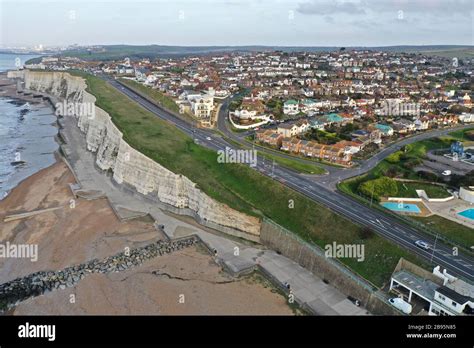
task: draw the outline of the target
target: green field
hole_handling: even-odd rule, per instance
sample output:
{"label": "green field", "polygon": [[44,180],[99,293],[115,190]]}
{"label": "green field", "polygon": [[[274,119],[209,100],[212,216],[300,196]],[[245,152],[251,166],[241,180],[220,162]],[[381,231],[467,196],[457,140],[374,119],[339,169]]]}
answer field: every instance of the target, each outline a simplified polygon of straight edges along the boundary
{"label": "green field", "polygon": [[[378,286],[387,282],[400,257],[422,264],[419,260],[394,244],[374,234],[367,234],[364,229],[283,185],[264,176],[244,165],[234,164],[221,164],[217,162],[217,153],[195,144],[193,140],[177,129],[173,125],[158,118],[121,94],[101,79],[88,75],[81,75],[86,77],[89,91],[96,96],[98,106],[110,114],[113,121],[123,133],[124,139],[133,147],[174,172],[183,174],[198,185],[208,195],[240,211],[256,216],[265,216],[292,231],[307,241],[323,247],[335,241],[339,243],[365,243],[365,262],[358,262],[354,259],[342,259],[340,260],[362,276]],[[295,203],[291,209],[291,200]]]}
{"label": "green field", "polygon": [[449,220],[437,215],[435,215],[428,217],[410,217],[429,226],[435,231],[441,235],[446,237],[459,244],[469,248],[474,245],[474,233],[473,229],[468,227]]}

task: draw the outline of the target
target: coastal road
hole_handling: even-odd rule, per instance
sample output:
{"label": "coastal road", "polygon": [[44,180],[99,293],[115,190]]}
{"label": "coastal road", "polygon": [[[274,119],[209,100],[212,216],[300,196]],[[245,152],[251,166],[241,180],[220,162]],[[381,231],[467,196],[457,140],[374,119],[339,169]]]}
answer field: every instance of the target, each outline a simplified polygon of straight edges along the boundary
{"label": "coastal road", "polygon": [[[370,228],[385,238],[390,240],[433,264],[447,268],[448,272],[454,275],[462,277],[472,282],[474,281],[474,260],[471,256],[461,253],[456,256],[452,255],[452,249],[426,236],[410,226],[406,225],[397,219],[365,205],[336,191],[329,189],[324,185],[311,180],[304,176],[259,157],[255,169],[261,173],[297,191],[311,199],[327,207],[354,222]],[[210,130],[196,128],[162,108],[144,98],[132,90],[113,79],[107,78],[108,82],[119,91],[146,109],[162,119],[173,124],[179,129],[187,134],[201,145],[216,151],[234,147],[225,140]],[[414,246],[414,242],[422,238],[434,247],[427,251]]]}

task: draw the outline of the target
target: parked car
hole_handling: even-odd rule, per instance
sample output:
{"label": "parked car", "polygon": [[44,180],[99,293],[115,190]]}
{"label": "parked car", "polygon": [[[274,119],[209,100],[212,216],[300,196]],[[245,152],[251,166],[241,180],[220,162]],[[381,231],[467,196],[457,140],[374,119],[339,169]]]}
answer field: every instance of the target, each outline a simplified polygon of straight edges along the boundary
{"label": "parked car", "polygon": [[430,248],[429,244],[427,242],[420,240],[415,241],[414,243],[416,246],[425,250],[429,250]]}
{"label": "parked car", "polygon": [[391,298],[390,300],[389,298],[389,303],[393,306],[401,311],[406,314],[410,314],[412,311],[412,305],[409,303],[400,298]]}
{"label": "parked car", "polygon": [[452,174],[451,170],[446,170],[442,172],[442,175],[447,176],[451,175]]}
{"label": "parked car", "polygon": [[208,141],[211,141],[211,137],[206,137],[207,142]]}

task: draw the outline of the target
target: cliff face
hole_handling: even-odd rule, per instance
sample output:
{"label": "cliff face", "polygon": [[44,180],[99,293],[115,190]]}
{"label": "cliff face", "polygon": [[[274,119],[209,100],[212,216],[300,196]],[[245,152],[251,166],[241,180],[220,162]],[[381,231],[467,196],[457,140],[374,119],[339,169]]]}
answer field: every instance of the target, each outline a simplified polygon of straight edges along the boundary
{"label": "cliff face", "polygon": [[134,149],[123,140],[122,134],[113,123],[109,114],[95,105],[96,98],[86,91],[86,84],[83,78],[60,72],[47,72],[25,71],[24,78],[26,89],[44,93],[51,95],[70,105],[90,105],[92,110],[74,115],[77,120],[77,125],[85,135],[88,150],[96,153],[96,162],[98,167],[103,170],[111,170],[115,181],[120,184],[127,184],[135,188],[139,193],[150,196],[179,210],[189,210],[202,222],[207,225],[216,227],[227,233],[258,241],[260,232],[260,223],[259,219],[241,213],[211,198],[197,188],[195,183],[180,174],[175,174],[146,156]]}

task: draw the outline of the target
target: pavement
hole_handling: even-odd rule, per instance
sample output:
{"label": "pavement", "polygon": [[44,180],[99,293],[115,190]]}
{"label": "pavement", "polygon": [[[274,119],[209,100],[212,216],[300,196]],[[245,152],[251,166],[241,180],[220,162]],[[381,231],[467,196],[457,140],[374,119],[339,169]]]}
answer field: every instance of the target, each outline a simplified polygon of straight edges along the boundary
{"label": "pavement", "polygon": [[[259,156],[255,170],[299,192],[312,200],[321,204],[359,225],[368,227],[380,235],[434,265],[439,265],[447,269],[449,273],[463,278],[474,283],[474,257],[463,252],[456,256],[452,255],[452,247],[439,243],[435,243],[434,238],[406,224],[401,220],[374,208],[370,208],[357,200],[341,193],[334,189],[334,176],[326,182],[319,182],[276,164],[272,165],[265,162],[263,158]],[[153,103],[147,100],[114,79],[106,78],[109,83],[119,91],[158,117],[173,123],[176,127],[191,137],[201,145],[216,151],[234,147],[220,136],[209,130],[195,128]],[[411,142],[429,138],[454,131],[450,128],[428,133],[423,133],[413,137],[407,138],[385,149],[361,166],[354,172],[349,169],[341,172],[346,174],[336,175],[337,179],[360,174],[374,166],[387,155]],[[417,240],[423,240],[432,245],[436,245],[435,249],[428,251],[419,248],[413,243]],[[222,107],[221,113],[225,112],[226,107]],[[331,174],[326,177],[331,178]]]}
{"label": "pavement", "polygon": [[[60,120],[63,126],[62,133],[67,142],[63,149],[79,183],[81,191],[86,192],[103,193],[108,199],[115,212],[119,214],[125,210],[125,218],[129,217],[129,212],[134,212],[139,215],[143,213],[148,213],[156,220],[157,224],[164,225],[164,231],[171,239],[196,233],[211,250],[217,250],[216,261],[224,266],[228,270],[235,275],[247,273],[260,267],[263,272],[269,275],[283,287],[285,282],[289,283],[296,300],[302,306],[311,310],[314,314],[343,315],[364,315],[368,314],[364,308],[356,306],[342,293],[331,285],[326,284],[319,278],[295,262],[273,251],[250,246],[225,237],[216,232],[195,223],[189,223],[164,212],[153,202],[144,196],[132,191],[125,190],[112,182],[113,179],[97,168],[95,164],[95,154],[85,150],[86,144],[84,136],[76,125],[76,120],[71,117],[66,117]],[[235,255],[236,246],[239,251],[239,256]]]}

